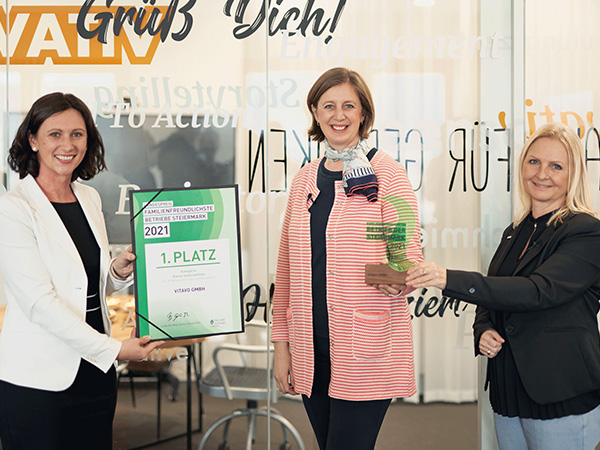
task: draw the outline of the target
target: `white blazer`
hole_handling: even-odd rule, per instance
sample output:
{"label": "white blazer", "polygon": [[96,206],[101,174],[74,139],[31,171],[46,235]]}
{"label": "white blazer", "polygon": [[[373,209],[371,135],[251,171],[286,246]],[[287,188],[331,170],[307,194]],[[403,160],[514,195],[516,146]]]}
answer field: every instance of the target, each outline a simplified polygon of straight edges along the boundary
{"label": "white blazer", "polygon": [[7,306],[3,327],[0,336],[0,379],[16,385],[52,391],[65,390],[74,380],[82,357],[106,373],[116,359],[121,347],[120,342],[110,337],[110,321],[108,317],[105,295],[130,285],[132,277],[122,282],[111,275],[109,269],[110,262],[108,242],[99,194],[91,187],[75,182],[71,186],[87,218],[101,251],[100,280],[100,296],[105,328],[108,334],[100,334],[85,322],[87,299],[87,276],[77,249],[58,214],[33,177],[29,175],[12,190],[0,197],[0,268],[6,292]]}

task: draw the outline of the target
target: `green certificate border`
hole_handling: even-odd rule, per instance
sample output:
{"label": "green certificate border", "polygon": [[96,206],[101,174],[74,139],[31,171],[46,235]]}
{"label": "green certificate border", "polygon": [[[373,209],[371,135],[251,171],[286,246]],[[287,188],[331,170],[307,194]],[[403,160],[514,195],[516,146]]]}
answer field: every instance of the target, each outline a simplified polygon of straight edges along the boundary
{"label": "green certificate border", "polygon": [[132,243],[136,258],[134,266],[134,285],[137,331],[138,336],[150,335],[152,340],[186,339],[215,335],[243,332],[242,281],[238,185],[216,187],[130,191],[130,208]]}

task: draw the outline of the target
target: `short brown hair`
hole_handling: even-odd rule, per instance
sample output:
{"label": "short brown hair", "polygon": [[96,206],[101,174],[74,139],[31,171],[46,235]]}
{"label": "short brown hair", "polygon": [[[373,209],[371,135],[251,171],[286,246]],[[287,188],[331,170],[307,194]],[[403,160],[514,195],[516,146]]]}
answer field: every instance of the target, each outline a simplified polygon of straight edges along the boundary
{"label": "short brown hair", "polygon": [[36,153],[32,149],[29,142],[29,135],[35,136],[43,122],[53,115],[71,109],[78,111],[82,116],[86,125],[87,141],[87,150],[82,161],[72,174],[71,181],[78,179],[88,180],[92,178],[99,172],[107,168],[104,157],[105,151],[102,139],[94,122],[91,112],[82,100],[72,94],[56,92],[43,96],[35,101],[19,127],[11,146],[9,150],[8,163],[11,168],[19,174],[20,180],[29,174],[36,178],[39,174],[39,164]]}
{"label": "short brown hair", "polygon": [[359,128],[359,133],[360,137],[366,139],[368,137],[374,122],[374,102],[370,90],[361,75],[354,71],[340,67],[336,67],[328,70],[321,75],[312,86],[307,96],[307,105],[312,117],[312,124],[308,131],[309,138],[317,142],[321,142],[326,138],[315,118],[312,109],[317,107],[319,100],[324,93],[332,87],[345,83],[349,83],[353,86],[360,101],[364,119]]}

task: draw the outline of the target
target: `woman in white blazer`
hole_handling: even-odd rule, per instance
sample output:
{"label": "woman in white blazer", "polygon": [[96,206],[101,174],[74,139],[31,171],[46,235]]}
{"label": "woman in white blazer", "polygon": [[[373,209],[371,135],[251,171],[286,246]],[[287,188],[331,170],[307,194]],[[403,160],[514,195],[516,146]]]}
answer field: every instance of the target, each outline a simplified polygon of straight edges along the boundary
{"label": "woman in white blazer", "polygon": [[105,168],[103,144],[87,105],[71,94],[53,93],[40,98],[33,105],[20,126],[9,152],[8,163],[23,179],[14,189],[0,198],[0,267],[8,303],[0,339],[0,436],[3,450],[20,449],[112,449],[112,423],[116,402],[116,377],[114,364],[117,359],[143,359],[162,342],[149,343],[150,337],[125,339],[122,343],[111,337],[105,295],[131,285],[134,255],[128,250],[111,261],[99,194],[92,188],[76,182],[78,178],[88,180]]}

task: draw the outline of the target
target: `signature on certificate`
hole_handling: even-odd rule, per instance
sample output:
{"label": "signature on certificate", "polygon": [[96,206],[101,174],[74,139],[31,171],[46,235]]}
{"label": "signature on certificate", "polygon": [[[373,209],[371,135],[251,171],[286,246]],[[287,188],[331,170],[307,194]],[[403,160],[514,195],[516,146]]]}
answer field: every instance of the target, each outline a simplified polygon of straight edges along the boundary
{"label": "signature on certificate", "polygon": [[169,312],[167,315],[167,319],[169,322],[172,321],[174,322],[180,319],[189,317],[189,313],[186,311],[182,311],[184,312]]}

